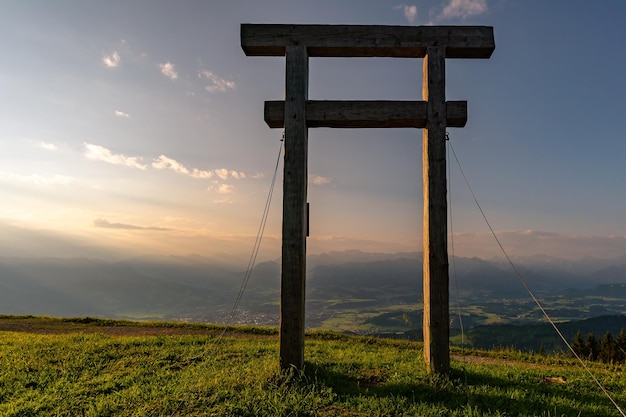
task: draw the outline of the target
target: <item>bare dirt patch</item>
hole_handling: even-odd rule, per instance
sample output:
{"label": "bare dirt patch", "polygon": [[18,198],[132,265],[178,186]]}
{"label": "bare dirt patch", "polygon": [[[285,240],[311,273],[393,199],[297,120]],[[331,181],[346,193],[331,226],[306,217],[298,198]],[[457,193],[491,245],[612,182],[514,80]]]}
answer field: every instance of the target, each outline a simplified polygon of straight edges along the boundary
{"label": "bare dirt patch", "polygon": [[29,333],[44,334],[85,333],[100,333],[112,335],[126,336],[157,335],[170,335],[203,334],[210,335],[217,334],[220,332],[214,329],[199,329],[180,327],[166,327],[134,326],[130,325],[118,326],[91,325],[87,324],[61,321],[54,321],[31,319],[0,319],[0,331],[23,332]]}
{"label": "bare dirt patch", "polygon": [[[39,334],[97,333],[115,336],[187,335],[198,335],[217,336],[222,334],[225,329],[218,327],[210,327],[204,328],[200,325],[196,326],[192,325],[187,326],[183,324],[139,324],[135,325],[131,322],[103,321],[117,324],[108,325],[96,319],[92,321],[88,320],[77,320],[40,317],[22,317],[0,316],[0,331],[21,332]],[[277,337],[273,334],[251,333],[237,331],[228,331],[224,334],[228,337],[267,338]]]}

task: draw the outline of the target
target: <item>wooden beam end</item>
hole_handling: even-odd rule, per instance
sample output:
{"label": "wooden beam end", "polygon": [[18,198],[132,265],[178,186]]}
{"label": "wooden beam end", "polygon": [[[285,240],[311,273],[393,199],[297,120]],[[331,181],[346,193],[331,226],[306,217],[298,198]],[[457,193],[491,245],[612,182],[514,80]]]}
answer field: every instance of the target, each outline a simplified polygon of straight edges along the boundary
{"label": "wooden beam end", "polygon": [[267,125],[271,128],[284,128],[284,101],[266,101],[264,104],[264,119]]}
{"label": "wooden beam end", "polygon": [[467,121],[467,101],[447,101],[446,104],[447,122],[447,126],[450,127],[461,128],[465,126]]}

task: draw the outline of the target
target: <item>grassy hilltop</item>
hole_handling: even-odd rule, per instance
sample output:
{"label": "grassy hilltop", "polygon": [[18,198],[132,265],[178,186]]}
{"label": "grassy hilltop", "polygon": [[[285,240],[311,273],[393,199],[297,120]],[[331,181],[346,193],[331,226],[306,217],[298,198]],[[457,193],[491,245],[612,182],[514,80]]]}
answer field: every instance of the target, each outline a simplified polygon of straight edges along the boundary
{"label": "grassy hilltop", "polygon": [[[231,330],[221,339],[222,328],[215,326],[163,323],[141,323],[88,319],[61,319],[0,316],[0,416],[404,416],[620,416],[619,412],[578,363],[567,358],[526,355],[510,351],[488,352],[454,350],[450,379],[427,376],[422,361],[422,347],[418,343],[349,336],[325,332],[306,333],[306,370],[286,375],[278,372],[278,343],[275,329],[239,327]],[[588,362],[594,374],[623,408],[626,404],[626,380],[623,367]]]}

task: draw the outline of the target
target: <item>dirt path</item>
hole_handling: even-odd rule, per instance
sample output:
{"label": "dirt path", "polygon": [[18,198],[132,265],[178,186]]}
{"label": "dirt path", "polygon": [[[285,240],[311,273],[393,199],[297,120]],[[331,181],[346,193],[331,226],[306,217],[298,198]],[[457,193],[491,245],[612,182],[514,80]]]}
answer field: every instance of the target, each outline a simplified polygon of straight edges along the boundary
{"label": "dirt path", "polygon": [[[111,325],[102,324],[97,322],[85,322],[46,318],[30,317],[0,317],[0,331],[23,332],[41,334],[90,333],[100,333],[109,335],[124,336],[167,335],[215,335],[219,334],[223,331],[218,328],[207,328],[205,329],[191,326],[187,327],[182,326],[136,325],[131,324]],[[253,337],[257,335],[250,335]]]}
{"label": "dirt path", "polygon": [[[204,328],[193,327],[158,325],[136,325],[124,323],[120,325],[103,325],[97,321],[91,322],[72,321],[61,319],[34,317],[0,317],[0,331],[21,332],[40,334],[94,333],[98,333],[116,336],[142,336],[165,335],[220,335],[223,329],[215,328]],[[519,365],[519,361],[507,359],[470,355],[451,355],[451,359],[461,362],[482,364],[507,365]],[[227,332],[226,337],[265,338],[277,338],[277,335],[258,334],[235,332]],[[545,365],[524,362],[524,366],[539,367],[545,367]]]}
{"label": "dirt path", "polygon": [[219,333],[215,330],[201,330],[188,328],[133,326],[110,326],[94,325],[66,322],[39,322],[20,320],[15,321],[11,320],[0,320],[0,331],[23,332],[41,334],[57,334],[78,332],[83,333],[100,333],[112,335],[128,336],[137,335],[171,335],[194,334],[214,334]]}

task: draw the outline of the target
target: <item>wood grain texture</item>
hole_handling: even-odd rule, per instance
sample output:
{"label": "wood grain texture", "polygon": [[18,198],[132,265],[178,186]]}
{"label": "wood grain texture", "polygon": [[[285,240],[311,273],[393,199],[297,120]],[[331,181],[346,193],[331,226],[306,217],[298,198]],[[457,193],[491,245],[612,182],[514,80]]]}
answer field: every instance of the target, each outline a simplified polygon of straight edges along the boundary
{"label": "wood grain texture", "polygon": [[306,48],[302,46],[288,46],[286,54],[286,76],[284,118],[285,122],[283,196],[282,249],[280,321],[280,364],[283,369],[294,367],[301,370],[304,365],[305,299],[307,214],[307,168],[308,130],[306,124],[306,101],[308,94],[308,58]]}
{"label": "wood grain texture", "polygon": [[449,280],[447,242],[447,198],[446,161],[446,123],[445,80],[445,52],[443,47],[430,47],[423,63],[423,99],[428,102],[428,114],[427,127],[423,131],[423,182],[424,204],[423,235],[424,256],[423,267],[424,321],[423,326],[424,348],[424,358],[428,372],[446,375],[449,371]]}
{"label": "wood grain texture", "polygon": [[306,46],[310,57],[384,57],[421,58],[426,55],[427,48],[443,46],[446,58],[489,58],[495,48],[493,28],[485,26],[393,26],[371,25],[299,25],[277,24],[241,24],[241,47],[248,56],[284,56],[286,47],[292,45]]}
{"label": "wood grain texture", "polygon": [[[319,101],[307,100],[306,105],[306,123],[308,127],[349,128],[426,128],[428,103],[424,101]],[[467,121],[467,101],[448,101],[447,106],[447,126],[452,127],[464,127]],[[284,101],[265,101],[264,119],[270,128],[282,128],[284,124]]]}
{"label": "wood grain texture", "polygon": [[[285,154],[283,195],[283,233],[281,287],[280,362],[283,369],[294,367],[301,369],[304,365],[304,320],[306,253],[306,238],[308,231],[307,186],[308,127],[361,128],[387,128],[402,127],[423,128],[424,246],[424,358],[429,372],[443,374],[449,373],[449,287],[447,243],[446,127],[463,127],[467,120],[467,102],[445,102],[445,58],[489,58],[495,49],[493,28],[482,26],[420,26],[312,25],[277,25],[241,24],[241,47],[248,56],[286,56],[286,100],[265,102],[265,119],[269,127],[285,127]],[[422,101],[308,101],[308,60],[310,56],[331,57],[379,57],[424,58]]]}

